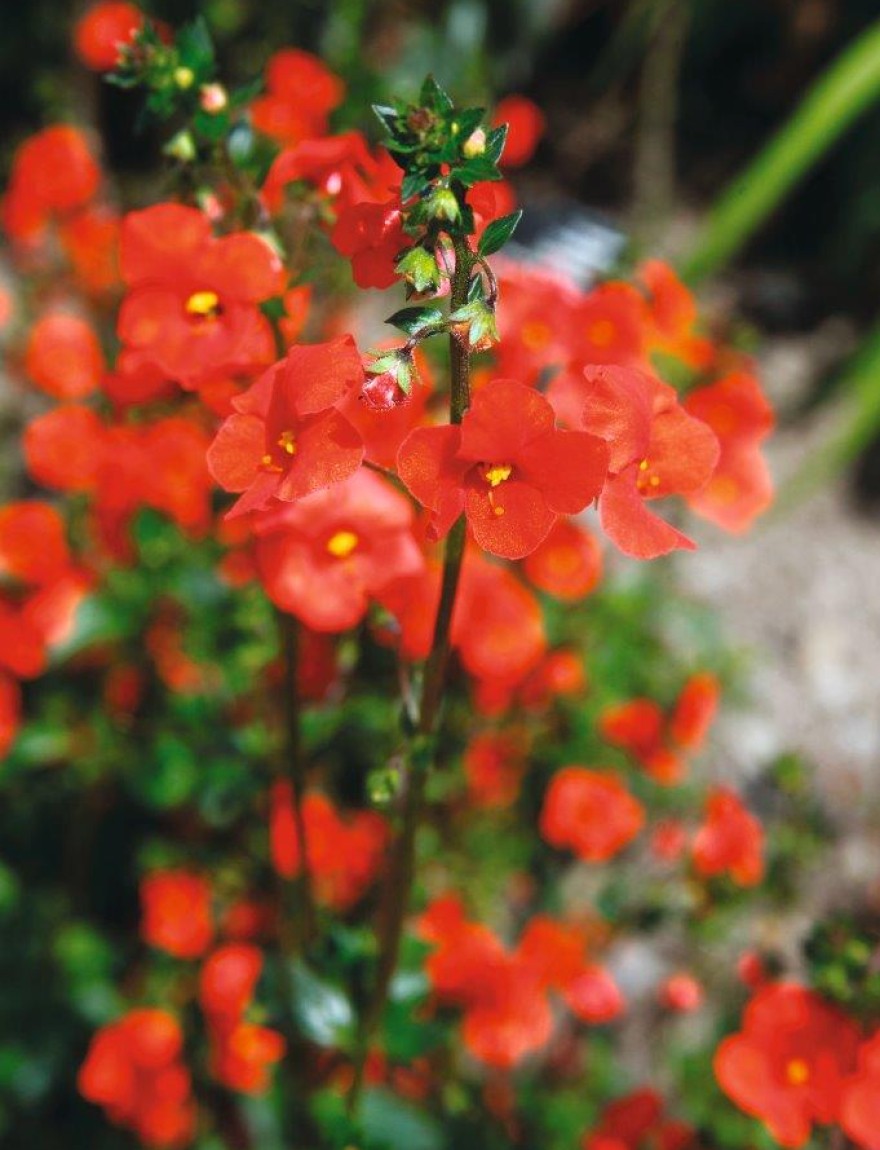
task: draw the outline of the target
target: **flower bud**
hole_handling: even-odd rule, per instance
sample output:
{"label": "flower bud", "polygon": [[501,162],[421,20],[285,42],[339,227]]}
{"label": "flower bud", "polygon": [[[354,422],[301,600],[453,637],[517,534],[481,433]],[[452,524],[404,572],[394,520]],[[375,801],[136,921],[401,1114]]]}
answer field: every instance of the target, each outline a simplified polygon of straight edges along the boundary
{"label": "flower bud", "polygon": [[178,132],[166,145],[164,149],[165,154],[184,163],[194,161],[196,154],[196,148],[191,133],[185,129]]}
{"label": "flower bud", "polygon": [[456,196],[449,188],[441,187],[436,187],[428,195],[423,202],[424,214],[429,218],[444,220],[455,223],[460,217],[460,207]]}
{"label": "flower bud", "polygon": [[225,87],[218,83],[210,83],[202,86],[200,90],[199,101],[202,110],[211,114],[215,114],[224,110],[228,103],[228,97]]}
{"label": "flower bud", "polygon": [[173,79],[176,86],[182,90],[186,90],[190,88],[195,80],[195,73],[191,68],[182,65],[175,68],[173,75]]}
{"label": "flower bud", "polygon": [[484,300],[476,300],[456,310],[450,317],[452,329],[460,340],[466,340],[471,350],[476,352],[486,350],[493,346],[499,339],[494,309]]}
{"label": "flower bud", "polygon": [[472,159],[484,154],[486,149],[486,131],[482,128],[477,128],[464,142],[462,149],[463,155],[468,159]]}
{"label": "flower bud", "polygon": [[366,369],[367,377],[361,391],[361,398],[366,405],[377,411],[386,411],[402,405],[410,399],[414,382],[419,382],[410,350],[399,348],[375,359]]}
{"label": "flower bud", "polygon": [[440,287],[441,275],[435,256],[423,247],[417,246],[407,251],[398,261],[395,268],[397,274],[401,275],[409,286],[417,293],[435,293]]}

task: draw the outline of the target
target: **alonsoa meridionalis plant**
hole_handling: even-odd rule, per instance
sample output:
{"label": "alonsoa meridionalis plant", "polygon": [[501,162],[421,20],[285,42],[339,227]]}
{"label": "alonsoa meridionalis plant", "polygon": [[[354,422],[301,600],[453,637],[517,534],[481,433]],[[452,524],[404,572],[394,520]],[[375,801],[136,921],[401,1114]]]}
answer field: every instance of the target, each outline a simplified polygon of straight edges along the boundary
{"label": "alonsoa meridionalis plant", "polygon": [[[458,108],[431,78],[415,99],[378,107],[384,144],[328,126],[344,84],[313,56],[289,48],[268,61],[265,90],[228,91],[217,80],[210,37],[202,23],[173,34],[125,4],[98,5],[77,28],[79,56],[146,94],[148,112],[168,122],[172,196],[121,215],[109,201],[87,136],[68,125],[46,128],[16,152],[3,224],[26,291],[10,357],[49,400],[22,436],[27,474],[50,494],[0,508],[0,649],[4,771],[15,781],[45,772],[64,778],[79,834],[70,853],[91,862],[113,815],[131,829],[124,862],[97,868],[119,902],[139,894],[139,947],[79,889],[53,888],[50,909],[80,916],[57,942],[57,962],[74,971],[81,951],[113,954],[71,1008],[80,1093],[147,1146],[380,1148],[617,1145],[695,1147],[731,1122],[742,1146],[755,1128],[713,1094],[699,1130],[670,1117],[656,1089],[625,1090],[610,1027],[628,1005],[608,959],[618,939],[675,927],[680,949],[650,996],[660,1029],[706,1002],[697,958],[771,868],[790,866],[796,850],[767,852],[761,824],[729,785],[696,782],[691,771],[712,723],[725,666],[709,642],[683,656],[661,634],[663,595],[652,582],[602,580],[602,547],[582,518],[595,503],[602,532],[625,556],[648,560],[695,544],[651,507],[674,494],[727,530],[744,531],[772,498],[761,448],[773,418],[749,358],[708,338],[692,298],[670,267],[649,260],[630,283],[611,279],[583,292],[559,276],[494,259],[519,221],[503,153],[507,129],[477,108]],[[402,337],[363,356],[349,330],[362,320],[343,308],[339,254],[361,289],[405,286],[408,301],[388,320]],[[514,99],[514,155],[527,156],[540,116]],[[771,1124],[747,1091],[722,1058],[723,1088]],[[594,901],[565,893],[572,870],[599,884]],[[801,830],[811,811],[790,796],[782,817]],[[584,1044],[597,1071],[584,1090]]]}

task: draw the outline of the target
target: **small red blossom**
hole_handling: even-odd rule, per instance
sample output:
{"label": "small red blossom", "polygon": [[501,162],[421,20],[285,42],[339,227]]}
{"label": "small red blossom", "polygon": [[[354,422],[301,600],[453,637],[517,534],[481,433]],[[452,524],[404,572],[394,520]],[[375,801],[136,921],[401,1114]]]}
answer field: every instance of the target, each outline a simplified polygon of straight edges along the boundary
{"label": "small red blossom", "polygon": [[665,1117],[662,1098],[657,1092],[648,1088],[643,1088],[616,1100],[604,1108],[599,1124],[583,1141],[583,1150],[688,1150],[696,1146],[694,1132],[685,1124]]}
{"label": "small red blossom", "polygon": [[514,381],[496,380],[480,388],[460,427],[455,425],[415,429],[403,444],[398,455],[398,473],[412,494],[432,512],[431,533],[435,539],[444,536],[463,511],[477,544],[491,553],[510,559],[523,558],[542,542],[561,515],[581,511],[599,494],[607,467],[607,447],[595,435],[556,429],[552,407],[539,393]]}
{"label": "small red blossom", "polygon": [[25,353],[25,371],[33,383],[48,394],[62,400],[77,400],[98,389],[105,367],[103,354],[96,333],[86,321],[75,315],[60,310],[45,313],[31,328]]}
{"label": "small red blossom", "polygon": [[771,504],[774,484],[759,444],[774,430],[774,414],[754,374],[746,371],[736,371],[707,386],[694,389],[684,400],[685,410],[712,429],[720,445],[720,455],[716,469],[706,485],[687,497],[692,510],[728,531],[738,533],[746,531],[757,517]]}
{"label": "small red blossom", "polygon": [[252,102],[250,108],[251,121],[257,130],[284,144],[290,145],[312,136],[320,136],[326,131],[329,113],[343,100],[345,89],[342,80],[329,70],[319,58],[299,49],[287,48],[275,53],[268,62],[266,69],[267,93]]}
{"label": "small red blossom", "polygon": [[381,478],[362,469],[341,484],[263,513],[254,522],[257,568],[266,593],[279,608],[297,616],[309,627],[320,632],[339,632],[355,626],[364,616],[372,599],[383,600],[386,586],[424,571],[424,558],[412,532],[413,514],[411,503]]}
{"label": "small red blossom", "polygon": [[347,479],[358,469],[363,457],[363,442],[354,427],[334,406],[352,389],[359,388],[365,375],[352,337],[343,336],[326,343],[293,346],[285,357],[263,374],[247,391],[231,401],[234,411],[222,425],[208,452],[208,465],[215,479],[225,490],[243,493],[230,512],[231,516],[268,507],[273,500],[293,501]]}
{"label": "small red blossom", "polygon": [[271,327],[257,305],[284,290],[284,274],[280,258],[264,240],[249,232],[237,232],[214,238],[208,217],[199,210],[170,202],[126,214],[122,224],[120,254],[122,274],[128,290],[118,315],[118,335],[127,348],[136,350],[182,386],[189,387],[222,371],[248,371],[271,362],[275,352]]}
{"label": "small red blossom", "polygon": [[587,529],[569,520],[559,520],[540,545],[524,559],[523,566],[528,579],[538,588],[565,602],[577,601],[593,591],[601,580],[602,570],[602,553],[598,541]]}
{"label": "small red blossom", "polygon": [[192,1096],[190,1073],[182,1063],[183,1037],[179,1024],[172,1014],[160,1009],[142,1008],[132,1010],[116,1022],[104,1027],[95,1034],[78,1074],[77,1085],[82,1096],[104,1108],[110,1121],[133,1131],[146,1146],[174,1149],[187,1146],[195,1135],[196,1109]]}
{"label": "small red blossom", "polygon": [[187,959],[200,957],[207,949],[215,933],[211,909],[212,891],[209,881],[203,876],[184,870],[165,870],[150,873],[141,881],[140,894],[142,911],[141,934],[145,942],[178,958]]}
{"label": "small red blossom", "polygon": [[213,951],[202,966],[199,977],[199,1001],[203,1012],[210,1018],[212,1027],[221,1028],[238,1021],[251,1001],[262,970],[263,961],[262,954],[258,948],[246,943],[228,943]]}
{"label": "small red blossom", "polygon": [[113,70],[119,62],[121,49],[130,42],[144,22],[144,15],[137,6],[124,0],[101,0],[89,8],[77,22],[74,29],[74,48],[81,61],[92,70],[101,72]]}
{"label": "small red blossom", "polygon": [[33,135],[20,146],[14,155],[9,186],[3,204],[3,225],[12,239],[26,244],[40,239],[45,226],[52,220],[69,214],[88,205],[97,192],[101,177],[100,169],[84,133],[71,125],[53,125]]}
{"label": "small red blossom", "polygon": [[502,808],[511,805],[518,796],[524,767],[523,752],[517,741],[509,735],[487,732],[471,739],[464,753],[463,762],[469,801],[479,808]]}
{"label": "small red blossom", "polygon": [[532,156],[545,129],[545,119],[543,113],[533,101],[522,95],[514,94],[504,98],[497,104],[492,122],[496,126],[507,123],[508,127],[507,138],[501,161],[505,167],[518,167],[527,163]]}
{"label": "small red blossom", "polygon": [[328,205],[341,207],[366,202],[387,203],[400,189],[402,172],[383,148],[371,151],[361,133],[352,131],[325,138],[305,140],[293,147],[284,149],[273,162],[263,186],[262,194],[270,210],[277,213],[284,204],[284,189],[290,184],[303,182],[315,188],[327,201]]}
{"label": "small red blossom", "polygon": [[568,766],[556,772],[545,795],[539,823],[542,838],[558,849],[570,849],[581,861],[598,862],[607,861],[628,845],[641,829],[645,820],[645,810],[614,774],[578,766]]}
{"label": "small red blossom", "polygon": [[855,1023],[812,991],[793,983],[774,983],[758,991],[745,1010],[742,1031],[725,1039],[715,1052],[714,1069],[721,1088],[741,1109],[762,1120],[779,1144],[790,1149],[802,1146],[809,1139],[813,1123],[831,1123],[839,1119],[845,1082],[855,1065],[860,1033]]}
{"label": "small red blossom", "polygon": [[[389,837],[389,827],[382,817],[372,811],[360,811],[346,818],[340,816],[330,799],[320,793],[310,793],[303,798],[302,807],[309,871],[316,898],[322,904],[339,911],[346,911],[361,899],[381,869]],[[270,838],[272,861],[278,873],[287,878],[294,878],[300,872],[301,856],[291,786],[284,782],[275,784],[271,793]]]}
{"label": "small red blossom", "polygon": [[753,886],[760,882],[764,873],[764,833],[760,822],[746,808],[735,792],[723,787],[715,787],[707,799],[705,821],[694,838],[692,849],[695,871],[704,878],[727,874],[739,886]]}
{"label": "small red blossom", "polygon": [[690,1013],[700,1009],[706,996],[701,984],[694,976],[686,972],[681,972],[670,976],[664,981],[659,990],[659,1000],[663,1006],[672,1011],[680,1013]]}
{"label": "small red blossom", "polygon": [[859,1049],[856,1071],[845,1083],[839,1119],[841,1127],[848,1136],[856,1141],[863,1150],[880,1150],[880,1031],[876,1031],[872,1037],[863,1042]]}
{"label": "small red blossom", "polygon": [[341,207],[337,220],[330,234],[331,241],[338,252],[351,260],[353,278],[358,287],[384,289],[392,286],[398,279],[394,264],[397,256],[407,243],[407,238],[403,230],[400,197],[383,203],[361,202]]}
{"label": "small red blossom", "polygon": [[648,338],[652,350],[674,356],[695,369],[705,369],[710,366],[715,354],[715,349],[711,341],[699,335],[697,328],[698,313],[696,301],[690,291],[670,266],[659,260],[648,260],[637,268],[637,275],[648,294],[647,320]]}
{"label": "small red blossom", "polygon": [[264,1094],[271,1085],[270,1068],[284,1057],[286,1046],[285,1038],[278,1032],[269,1028],[240,1021],[230,1030],[217,1033],[213,1037],[209,1066],[213,1076],[224,1085],[233,1090],[252,1095]]}

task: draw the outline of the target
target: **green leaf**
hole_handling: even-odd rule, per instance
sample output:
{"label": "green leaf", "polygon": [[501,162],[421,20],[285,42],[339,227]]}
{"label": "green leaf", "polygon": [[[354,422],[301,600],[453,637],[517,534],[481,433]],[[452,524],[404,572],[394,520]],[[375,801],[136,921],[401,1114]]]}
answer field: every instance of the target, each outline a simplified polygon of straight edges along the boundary
{"label": "green leaf", "polygon": [[481,256],[487,257],[499,251],[509,241],[522,217],[522,210],[518,210],[510,214],[499,218],[491,222],[486,228],[480,240],[478,249]]}
{"label": "green leaf", "polygon": [[420,105],[438,114],[446,114],[452,111],[454,107],[453,102],[448,94],[432,75],[427,75],[420,92],[419,101]]}
{"label": "green leaf", "polygon": [[402,182],[401,191],[401,200],[405,203],[412,198],[422,192],[430,183],[432,177],[423,171],[416,170],[412,172],[407,172]]}
{"label": "green leaf", "polygon": [[488,181],[496,181],[502,179],[502,174],[494,162],[485,153],[452,169],[449,176],[451,181],[457,181],[467,187],[479,182]]}
{"label": "green leaf", "polygon": [[213,41],[205,18],[200,16],[195,20],[182,28],[176,37],[175,46],[179,54],[181,64],[192,69],[198,81],[204,81],[213,74],[215,58]]}
{"label": "green leaf", "polygon": [[396,131],[400,113],[398,109],[392,106],[384,105],[372,104],[372,110],[384,128],[393,135]]}
{"label": "green leaf", "polygon": [[383,1089],[375,1088],[364,1092],[361,1112],[363,1129],[368,1145],[384,1146],[391,1150],[444,1150],[446,1142],[441,1128],[431,1116]]}
{"label": "green leaf", "polygon": [[300,961],[295,961],[289,969],[293,993],[293,1010],[303,1035],[320,1046],[348,1049],[353,1041],[355,1029],[355,1015],[350,1001],[341,988],[318,976]]}
{"label": "green leaf", "polygon": [[509,129],[509,125],[505,123],[494,129],[488,133],[483,158],[492,163],[497,163],[501,157],[506,141]]}
{"label": "green leaf", "polygon": [[428,307],[413,307],[402,308],[384,321],[410,336],[418,334],[426,328],[439,325],[444,322],[444,314],[440,309]]}

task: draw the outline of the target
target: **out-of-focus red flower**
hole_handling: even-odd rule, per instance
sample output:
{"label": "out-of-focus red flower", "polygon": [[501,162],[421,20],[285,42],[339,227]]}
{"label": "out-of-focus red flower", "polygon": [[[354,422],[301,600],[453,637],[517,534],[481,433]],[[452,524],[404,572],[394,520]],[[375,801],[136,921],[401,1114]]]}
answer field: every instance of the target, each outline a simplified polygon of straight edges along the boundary
{"label": "out-of-focus red flower", "polygon": [[768,980],[768,971],[765,963],[759,954],[751,949],[742,953],[736,963],[737,976],[741,982],[752,990],[756,990]]}
{"label": "out-of-focus red flower", "polygon": [[[330,799],[320,793],[310,793],[301,801],[309,871],[315,895],[319,903],[343,912],[359,901],[376,877],[382,865],[389,836],[388,825],[382,817],[372,811],[360,811],[346,818],[340,816]],[[292,789],[289,784],[282,782],[274,785],[271,792],[270,833],[271,856],[276,870],[285,878],[295,878],[300,872],[301,856]]]}
{"label": "out-of-focus red flower", "polygon": [[619,367],[640,368],[645,367],[647,343],[645,325],[645,305],[640,293],[630,284],[619,281],[611,281],[598,286],[581,298],[574,310],[573,318],[576,334],[576,358],[579,365],[615,365]]}
{"label": "out-of-focus red flower", "polygon": [[537,392],[515,381],[495,380],[478,391],[460,426],[416,428],[402,445],[398,457],[398,474],[416,499],[432,512],[430,531],[434,538],[442,538],[463,511],[474,538],[483,549],[506,558],[521,558],[537,548],[561,515],[579,512],[599,494],[607,467],[607,447],[598,437],[582,432],[557,430],[551,405]]}
{"label": "out-of-focus red flower", "polygon": [[644,1150],[686,1150],[695,1145],[693,1130],[683,1123],[665,1118],[662,1098],[657,1092],[647,1087],[617,1099],[605,1107],[598,1126],[582,1140],[583,1150]]}
{"label": "out-of-focus red flower", "polygon": [[7,674],[0,672],[0,761],[7,754],[16,739],[21,724],[21,693],[16,679]]}
{"label": "out-of-focus red flower", "polygon": [[40,239],[47,223],[55,217],[64,216],[87,205],[97,192],[101,177],[100,169],[83,132],[71,125],[53,125],[31,136],[19,147],[14,156],[9,186],[3,204],[3,225],[12,240],[27,244]]}
{"label": "out-of-focus red flower", "polygon": [[413,514],[410,502],[375,474],[362,470],[341,484],[263,513],[255,520],[256,556],[261,581],[272,601],[317,631],[336,632],[355,626],[364,616],[371,600],[381,598],[386,584],[423,571],[424,559],[412,533]]}
{"label": "out-of-focus red flower", "polygon": [[686,972],[681,972],[670,976],[661,985],[658,996],[661,1004],[670,1010],[681,1013],[688,1013],[698,1010],[704,1001],[705,994],[701,983],[692,975]]}
{"label": "out-of-focus red flower", "polygon": [[103,1107],[110,1121],[133,1131],[145,1145],[175,1149],[187,1146],[195,1135],[196,1109],[191,1093],[190,1073],[182,1063],[183,1036],[177,1020],[166,1011],[152,1008],[133,1009],[116,1022],[104,1027],[94,1035],[77,1078],[78,1091],[87,1099]]}
{"label": "out-of-focus red flower", "polygon": [[581,526],[568,520],[559,520],[540,545],[524,559],[523,568],[530,581],[540,589],[566,602],[579,600],[595,589],[601,579],[602,569],[602,553],[598,542],[592,534]]}
{"label": "out-of-focus red flower", "polygon": [[522,748],[512,736],[501,733],[487,732],[471,738],[464,754],[463,762],[469,800],[475,806],[483,808],[507,807],[515,801],[519,793],[522,775],[525,767]]}
{"label": "out-of-focus red flower", "polygon": [[207,950],[214,936],[214,925],[212,915],[212,890],[209,881],[201,875],[183,870],[164,870],[149,873],[141,880],[140,895],[142,912],[141,935],[146,943],[181,959],[199,958]]}
{"label": "out-of-focus red flower", "polygon": [[839,1119],[843,1131],[866,1150],[880,1150],[880,1031],[876,1031],[869,1039],[863,1042],[859,1049],[857,1066],[853,1075],[845,1084]]}
{"label": "out-of-focus red flower", "polygon": [[255,946],[245,943],[230,943],[219,947],[211,953],[202,966],[199,977],[199,1000],[203,1013],[209,1017],[210,1025],[215,1028],[228,1026],[238,1021],[251,1001],[262,970],[263,960],[261,951]]}
{"label": "out-of-focus red flower", "polygon": [[53,311],[42,316],[31,328],[25,354],[25,370],[33,383],[48,394],[63,400],[75,400],[90,394],[99,386],[104,369],[104,359],[98,339],[92,327],[78,316],[63,311]]}
{"label": "out-of-focus red flower", "polygon": [[[560,275],[549,271],[507,262],[499,257],[497,272],[503,303],[498,315],[499,342],[494,350],[497,363],[497,374],[503,377],[515,377],[530,385],[535,385],[547,369],[561,370],[569,364],[574,354],[575,311],[582,296],[574,284]],[[580,427],[584,400],[581,395],[576,403],[572,418],[568,419],[557,407],[557,415],[568,427]],[[552,385],[547,397],[554,403]],[[483,185],[476,185],[469,196]],[[494,182],[487,187],[497,187]]]}
{"label": "out-of-focus red flower", "polygon": [[597,862],[606,861],[621,851],[640,832],[645,820],[644,809],[614,774],[578,766],[568,766],[556,772],[546,792],[540,818],[540,831],[545,840],[557,849],[571,849],[582,861]]}
{"label": "out-of-focus red flower", "polygon": [[123,279],[129,289],[119,312],[118,331],[121,340],[186,388],[223,371],[250,371],[273,361],[274,341],[269,323],[258,307],[261,301],[282,293],[285,275],[279,257],[266,242],[251,232],[237,232],[214,238],[207,215],[196,209],[173,203],[164,203],[126,214],[121,227],[120,256]]}
{"label": "out-of-focus red flower", "polygon": [[362,202],[342,207],[330,235],[331,241],[338,252],[351,261],[353,278],[358,287],[384,289],[393,286],[397,279],[395,268],[396,257],[407,244],[407,238],[403,230],[399,196],[384,203]]}
{"label": "out-of-focus red flower", "polygon": [[687,835],[683,824],[675,819],[664,819],[655,827],[651,837],[651,851],[656,858],[663,862],[673,862],[681,856],[687,844]]}
{"label": "out-of-focus red flower", "polygon": [[339,207],[366,202],[387,203],[399,190],[403,174],[384,148],[371,152],[362,133],[351,131],[330,137],[305,140],[293,147],[284,149],[273,162],[263,186],[262,194],[270,210],[277,213],[284,203],[284,190],[290,184],[302,182],[317,190],[331,204]]}
{"label": "out-of-focus red flower", "polygon": [[6,504],[0,508],[0,576],[33,586],[40,586],[54,582],[69,569],[72,560],[66,537],[65,523],[59,511],[51,505],[37,500],[30,500]]}
{"label": "out-of-focus red flower", "polygon": [[120,220],[116,212],[105,206],[90,205],[61,221],[59,228],[59,240],[72,266],[78,284],[89,294],[99,295],[116,289],[120,283],[119,249]]}
{"label": "out-of-focus red flower", "polygon": [[605,709],[599,719],[599,733],[609,742],[626,750],[655,781],[664,785],[679,783],[687,766],[682,752],[696,752],[701,748],[717,710],[720,689],[716,678],[708,672],[697,672],[686,681],[669,717],[654,700],[640,697]]}
{"label": "out-of-focus red flower", "polygon": [[250,107],[251,122],[258,131],[286,145],[293,145],[309,137],[320,136],[326,132],[329,113],[342,102],[346,89],[341,79],[331,72],[320,59],[300,49],[286,48],[275,53],[270,59],[266,68],[267,93],[253,101]]}
{"label": "out-of-focus red flower", "polygon": [[543,113],[533,101],[524,96],[515,94],[504,98],[497,104],[492,122],[493,126],[508,124],[508,134],[501,160],[502,165],[506,167],[518,167],[524,165],[532,156],[545,130],[545,119]]}
{"label": "out-of-focus red flower", "polygon": [[813,1123],[832,1123],[839,1119],[845,1082],[855,1066],[860,1034],[855,1023],[812,991],[793,983],[774,983],[758,991],[745,1010],[742,1031],[723,1040],[714,1057],[715,1074],[722,1089],[741,1109],[763,1121],[775,1139],[784,1147],[798,1148],[808,1141]]}
{"label": "out-of-focus red flower", "polygon": [[725,787],[715,787],[707,799],[705,821],[696,834],[692,848],[694,867],[699,875],[706,877],[728,874],[734,882],[741,886],[753,886],[760,882],[764,873],[764,833],[760,822],[746,808],[737,794]]}
{"label": "out-of-focus red flower", "polygon": [[213,1036],[210,1063],[212,1075],[224,1085],[239,1092],[255,1095],[266,1093],[271,1083],[270,1068],[283,1058],[286,1048],[285,1038],[279,1033],[269,1028],[239,1021],[231,1030],[218,1033]]}
{"label": "out-of-focus red flower", "polygon": [[227,491],[242,492],[230,515],[266,508],[273,500],[294,501],[347,479],[357,470],[363,457],[363,442],[354,427],[334,406],[350,391],[361,386],[364,377],[359,354],[350,335],[323,344],[295,346],[246,391],[231,402],[235,412],[224,422],[208,452],[208,464],[217,482]]}
{"label": "out-of-focus red flower", "polygon": [[696,302],[691,292],[669,265],[659,260],[649,260],[639,266],[636,274],[648,293],[647,324],[649,342],[652,350],[675,356],[695,369],[705,369],[711,365],[715,352],[712,342],[697,333],[698,314]]}
{"label": "out-of-focus red flower", "polygon": [[760,444],[774,430],[774,414],[754,374],[747,371],[735,371],[707,386],[694,389],[684,400],[686,411],[713,429],[720,445],[720,455],[717,466],[708,483],[700,490],[687,496],[691,509],[728,531],[739,533],[746,531],[772,501],[773,485],[767,464],[761,452]]}
{"label": "out-of-focus red flower", "polygon": [[103,72],[113,70],[119,61],[121,48],[130,42],[144,22],[144,16],[138,7],[123,0],[102,0],[89,8],[77,22],[74,28],[74,48],[81,61],[91,70]]}

